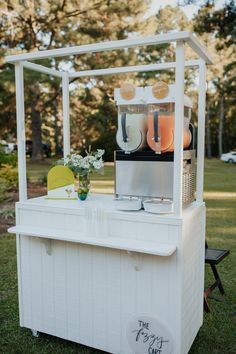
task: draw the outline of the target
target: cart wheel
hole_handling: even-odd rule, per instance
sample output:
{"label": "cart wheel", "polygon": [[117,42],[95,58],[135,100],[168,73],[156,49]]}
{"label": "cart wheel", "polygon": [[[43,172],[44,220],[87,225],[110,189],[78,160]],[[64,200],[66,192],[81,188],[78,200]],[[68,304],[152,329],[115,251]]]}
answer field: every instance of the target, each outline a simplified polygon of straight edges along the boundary
{"label": "cart wheel", "polygon": [[33,329],[31,329],[32,336],[38,338],[39,336],[39,332],[37,330]]}

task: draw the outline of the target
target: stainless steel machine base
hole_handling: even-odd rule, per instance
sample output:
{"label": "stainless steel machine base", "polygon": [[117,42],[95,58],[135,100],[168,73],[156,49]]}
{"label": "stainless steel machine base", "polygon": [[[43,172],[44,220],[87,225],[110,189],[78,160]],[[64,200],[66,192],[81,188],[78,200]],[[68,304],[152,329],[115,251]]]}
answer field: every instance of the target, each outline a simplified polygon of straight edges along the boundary
{"label": "stainless steel machine base", "polygon": [[[115,151],[115,190],[116,196],[129,196],[142,197],[143,200],[153,198],[164,198],[173,199],[173,185],[174,163],[174,153],[169,153],[158,155],[150,151],[145,151],[128,154],[122,151]],[[185,150],[183,154],[183,204],[188,204],[194,200],[195,161],[195,150]]]}

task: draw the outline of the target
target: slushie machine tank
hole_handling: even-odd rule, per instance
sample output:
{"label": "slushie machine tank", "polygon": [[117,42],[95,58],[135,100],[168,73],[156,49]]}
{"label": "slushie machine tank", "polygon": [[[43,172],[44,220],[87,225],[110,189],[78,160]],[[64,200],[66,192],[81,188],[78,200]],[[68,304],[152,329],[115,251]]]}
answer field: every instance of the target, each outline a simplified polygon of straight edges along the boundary
{"label": "slushie machine tank", "polygon": [[147,107],[144,100],[144,89],[141,87],[134,88],[131,84],[127,84],[120,89],[116,90],[116,98],[119,103],[118,108],[118,128],[116,137],[117,143],[120,148],[127,153],[138,151],[143,149],[146,145],[147,119],[146,121],[147,113]]}

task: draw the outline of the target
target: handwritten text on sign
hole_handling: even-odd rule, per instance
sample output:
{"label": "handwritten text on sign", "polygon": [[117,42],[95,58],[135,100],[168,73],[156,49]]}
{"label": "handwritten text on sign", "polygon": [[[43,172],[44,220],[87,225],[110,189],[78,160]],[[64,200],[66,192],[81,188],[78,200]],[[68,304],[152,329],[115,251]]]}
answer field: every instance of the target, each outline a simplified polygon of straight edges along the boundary
{"label": "handwritten text on sign", "polygon": [[132,319],[128,325],[127,330],[127,334],[129,343],[134,353],[141,354],[172,354],[173,342],[171,335],[169,331],[164,324],[157,319],[149,316],[139,316]]}

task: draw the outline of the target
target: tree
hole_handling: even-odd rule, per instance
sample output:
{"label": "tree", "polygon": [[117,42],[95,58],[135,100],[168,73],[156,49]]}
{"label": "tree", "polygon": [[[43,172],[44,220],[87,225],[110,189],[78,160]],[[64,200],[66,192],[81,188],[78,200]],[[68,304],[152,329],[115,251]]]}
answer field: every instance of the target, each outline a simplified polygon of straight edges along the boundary
{"label": "tree", "polygon": [[[200,10],[192,22],[187,19],[180,7],[167,6],[159,10],[157,15],[144,20],[143,15],[151,2],[140,0],[121,1],[109,0],[67,0],[31,1],[9,0],[1,3],[0,30],[0,131],[2,136],[15,136],[15,111],[14,74],[13,67],[4,63],[4,55],[19,52],[39,50],[72,45],[84,44],[108,40],[123,39],[130,35],[162,33],[171,30],[195,30],[201,38],[214,58],[214,64],[208,68],[208,83],[206,125],[207,147],[208,155],[235,147],[236,124],[235,119],[236,76],[235,71],[235,54],[231,44],[235,42],[235,6],[233,1],[228,1],[223,8],[217,10],[214,6],[214,1],[202,1]],[[91,143],[95,146],[111,143],[110,149],[115,150],[116,110],[113,100],[113,89],[127,79],[127,75],[111,75],[97,78],[85,77],[71,82],[70,89],[71,106],[70,104],[72,148],[83,149]],[[50,140],[56,152],[60,152],[62,124],[60,80],[53,78],[49,78],[44,75],[25,70],[26,125],[27,137],[34,139],[34,149],[33,156],[36,160],[42,156],[41,141]],[[83,70],[116,66],[152,63],[155,62],[170,61],[174,60],[174,47],[170,45],[162,45],[154,47],[142,47],[138,49],[111,51],[68,58],[48,60],[38,62],[58,69]],[[163,79],[170,83],[174,81],[174,71],[163,71],[159,73],[129,74],[129,81],[141,85],[153,84],[156,80]],[[194,70],[186,70],[186,88],[196,103],[197,94]],[[186,47],[186,57],[191,59],[191,50]],[[195,0],[184,0],[183,3]],[[40,132],[39,125],[43,127]]]}
{"label": "tree", "polygon": [[[221,155],[223,151],[236,147],[235,141],[229,140],[228,137],[231,133],[226,134],[229,125],[235,129],[234,124],[231,122],[235,120],[235,111],[232,106],[236,96],[236,57],[233,45],[236,39],[236,5],[234,1],[230,1],[224,5],[224,7],[218,10],[215,9],[214,4],[207,2],[199,11],[194,20],[194,31],[205,37],[207,32],[212,38],[213,47],[211,46],[215,59],[211,75],[212,90],[215,90],[214,99],[211,104],[215,105],[213,101],[217,100],[217,113],[218,119],[216,120],[218,125],[218,154]],[[236,129],[232,134],[236,135]],[[223,136],[225,136],[225,141],[223,141]],[[209,124],[206,125],[209,129]]]}
{"label": "tree", "polygon": [[[40,50],[71,45],[84,44],[105,40],[124,39],[131,33],[143,30],[142,23],[142,17],[150,1],[134,0],[127,1],[99,0],[75,0],[71,1],[67,0],[60,1],[52,0],[46,2],[42,0],[33,2],[29,1],[9,0],[1,6],[0,29],[0,47],[3,54],[12,54],[16,52]],[[60,92],[59,82],[55,79],[48,80],[43,74],[39,76],[33,72],[26,75],[25,86],[31,88],[25,92],[26,100],[27,130],[32,131],[33,149],[33,159],[39,159],[42,155],[42,136],[44,132],[38,127],[49,123],[51,129],[55,129],[55,120],[51,119],[55,112],[55,103],[53,107],[53,100],[57,99]],[[96,126],[92,120],[95,111],[99,111],[99,105],[103,105],[105,97],[111,86],[119,81],[116,77],[95,79],[85,78],[78,83],[73,84],[74,91],[71,104],[72,127],[77,126],[74,122],[78,115],[85,127],[90,122],[90,129],[84,130],[79,144],[73,141],[73,145],[84,145],[95,136],[99,139]],[[90,69],[104,67],[105,62],[108,66],[129,64],[135,60],[135,54],[133,50],[128,52],[120,51],[105,53],[100,53],[73,58],[64,58],[62,63],[58,60],[47,60],[44,64],[58,68],[69,66],[75,69]],[[2,61],[0,70],[8,71],[12,75],[12,69]],[[6,97],[7,86],[4,86],[4,97]],[[13,112],[12,106],[8,106],[8,111]],[[6,129],[1,128],[6,134]]]}

